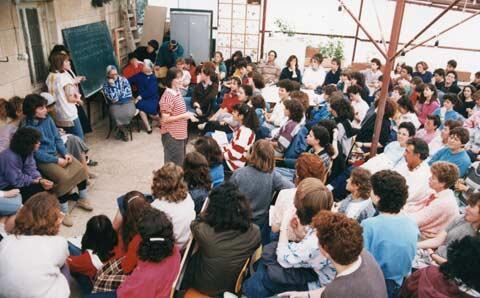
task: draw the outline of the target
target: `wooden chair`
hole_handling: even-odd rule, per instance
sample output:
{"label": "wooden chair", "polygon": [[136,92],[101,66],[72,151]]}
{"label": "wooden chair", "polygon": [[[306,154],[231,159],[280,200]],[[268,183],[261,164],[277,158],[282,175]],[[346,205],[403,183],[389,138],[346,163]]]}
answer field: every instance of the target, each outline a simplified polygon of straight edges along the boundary
{"label": "wooden chair", "polygon": [[[110,104],[106,96],[103,91],[100,91],[100,92],[104,99],[104,104],[106,108],[108,115],[108,119],[109,123],[108,132],[106,138],[108,140],[112,132],[113,131],[117,129],[114,120],[109,111],[109,108]],[[132,118],[131,122],[127,125],[126,126],[129,132],[131,142],[133,139],[133,130],[132,126],[134,121],[137,121],[137,128],[139,127],[138,124],[139,119],[139,114],[137,111],[137,114]],[[139,128],[138,131],[140,131]]]}

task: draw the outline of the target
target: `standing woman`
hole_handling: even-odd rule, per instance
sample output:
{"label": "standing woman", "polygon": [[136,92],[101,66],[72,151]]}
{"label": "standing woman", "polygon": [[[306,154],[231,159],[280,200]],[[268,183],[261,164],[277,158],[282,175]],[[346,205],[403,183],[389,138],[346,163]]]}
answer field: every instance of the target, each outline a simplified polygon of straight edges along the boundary
{"label": "standing woman", "polygon": [[[82,105],[76,105],[76,106],[81,124],[84,134],[92,132],[92,130],[89,119]],[[55,45],[50,53],[49,57],[49,61],[52,65],[51,60],[54,55],[58,53],[63,53],[67,55],[71,61],[70,52],[66,46],[62,45]],[[73,70],[71,62],[66,71],[71,77],[73,79],[78,90],[80,90],[79,85],[81,82],[86,80],[86,76],[77,76]]]}
{"label": "standing woman", "polygon": [[301,73],[298,66],[298,59],[295,55],[291,55],[288,59],[286,63],[286,67],[284,67],[280,75],[279,81],[283,80],[284,79],[288,79],[301,83],[302,81]]}
{"label": "standing woman", "polygon": [[161,126],[160,131],[162,135],[162,141],[164,148],[164,163],[173,162],[180,166],[183,164],[185,153],[186,144],[188,135],[187,125],[192,113],[187,112],[185,102],[179,90],[181,86],[182,71],[173,67],[168,70],[165,83],[167,87],[160,100],[161,122]]}
{"label": "standing woman", "polygon": [[433,113],[440,105],[437,99],[438,93],[436,87],[432,84],[425,84],[423,91],[421,94],[415,107],[418,116],[418,120],[424,125],[427,119],[427,116]]}
{"label": "standing woman", "polygon": [[117,68],[113,65],[111,65],[106,68],[107,81],[104,83],[103,88],[104,93],[110,103],[109,111],[119,130],[120,136],[123,140],[128,141],[128,131],[125,126],[129,124],[136,113],[136,109],[132,99],[132,91],[129,83],[127,79],[119,75]]}
{"label": "standing woman", "polygon": [[69,57],[66,53],[60,52],[51,56],[51,71],[47,78],[46,83],[50,94],[56,98],[56,124],[67,132],[75,135],[83,139],[84,135],[81,123],[78,114],[76,105],[81,105],[82,103],[81,97],[75,81],[68,72],[71,68]]}
{"label": "standing woman", "polygon": [[157,79],[153,71],[153,64],[151,60],[145,59],[143,62],[143,70],[129,79],[130,84],[135,85],[138,91],[139,95],[136,99],[136,106],[140,111],[140,115],[148,134],[152,133],[152,130],[147,115],[157,116],[158,114],[159,91],[158,88]]}

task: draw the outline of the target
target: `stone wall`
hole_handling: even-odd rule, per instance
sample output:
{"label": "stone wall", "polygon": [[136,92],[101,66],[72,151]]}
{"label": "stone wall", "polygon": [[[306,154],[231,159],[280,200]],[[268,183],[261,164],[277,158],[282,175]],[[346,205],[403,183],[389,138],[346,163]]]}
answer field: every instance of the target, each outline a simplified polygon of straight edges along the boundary
{"label": "stone wall", "polygon": [[[19,21],[16,5],[9,0],[0,1],[0,60],[4,60],[8,57],[9,62],[0,62],[0,98],[9,98],[15,95],[24,96],[29,93],[39,91],[42,84],[31,84],[29,70],[27,60],[18,60],[18,54],[26,53],[23,35]],[[91,0],[55,0],[46,2],[36,3],[38,5],[41,19],[45,29],[42,33],[45,45],[45,61],[50,50],[55,44],[63,43],[61,31],[63,29],[100,21],[106,20],[108,26],[111,30],[120,26],[120,0],[113,1],[101,8],[95,8],[91,6]],[[99,109],[95,104],[92,108],[92,120],[95,121],[99,116]]]}

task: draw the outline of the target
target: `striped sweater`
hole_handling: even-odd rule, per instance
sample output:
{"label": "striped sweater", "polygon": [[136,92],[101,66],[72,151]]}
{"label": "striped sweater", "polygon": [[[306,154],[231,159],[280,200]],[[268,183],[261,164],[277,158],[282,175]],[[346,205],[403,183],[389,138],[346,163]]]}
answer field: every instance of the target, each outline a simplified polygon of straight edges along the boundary
{"label": "striped sweater", "polygon": [[249,149],[255,141],[255,133],[249,128],[243,125],[236,130],[235,130],[232,141],[226,146],[223,147],[222,150],[224,154],[224,158],[229,168],[233,171],[244,166],[247,160],[247,154]]}

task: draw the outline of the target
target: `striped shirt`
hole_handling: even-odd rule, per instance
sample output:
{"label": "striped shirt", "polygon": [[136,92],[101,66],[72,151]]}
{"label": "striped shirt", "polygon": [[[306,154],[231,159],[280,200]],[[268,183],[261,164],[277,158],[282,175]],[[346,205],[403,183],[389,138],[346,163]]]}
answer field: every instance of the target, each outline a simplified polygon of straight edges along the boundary
{"label": "striped shirt", "polygon": [[[185,102],[179,91],[176,91],[168,87],[163,94],[160,100],[160,110],[162,114],[168,114],[171,116],[177,116],[186,113],[186,107]],[[187,128],[188,120],[184,119],[162,124],[160,128],[161,135],[168,133],[175,139],[180,140],[184,140],[188,138],[188,133]]]}
{"label": "striped shirt", "polygon": [[235,130],[232,141],[226,146],[222,148],[224,153],[224,158],[229,168],[233,171],[244,166],[247,160],[247,153],[249,149],[253,144],[255,140],[255,133],[251,129],[247,127],[242,125],[236,130]]}

